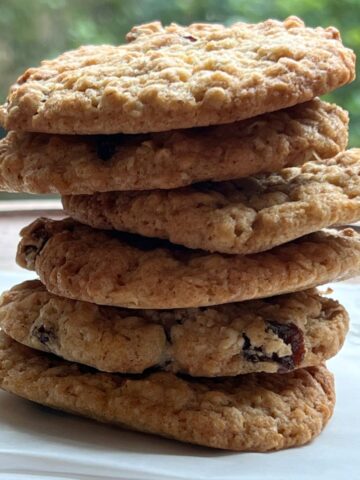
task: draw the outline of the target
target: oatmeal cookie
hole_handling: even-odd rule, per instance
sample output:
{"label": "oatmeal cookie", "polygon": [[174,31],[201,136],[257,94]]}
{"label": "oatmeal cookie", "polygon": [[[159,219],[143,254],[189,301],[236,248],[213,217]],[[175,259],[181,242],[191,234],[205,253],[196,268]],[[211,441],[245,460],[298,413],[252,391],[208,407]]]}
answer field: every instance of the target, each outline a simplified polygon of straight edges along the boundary
{"label": "oatmeal cookie", "polygon": [[130,310],[71,300],[48,293],[39,280],[23,282],[4,293],[0,302],[0,327],[13,339],[32,348],[55,354],[69,360],[88,365],[102,371],[126,373],[143,373],[147,368],[156,367],[170,371],[186,373],[195,376],[229,376],[257,372],[285,372],[299,368],[318,365],[337,353],[342,346],[348,329],[348,316],[345,310],[338,302],[320,295],[313,291],[305,291],[271,298],[196,309],[154,310]]}
{"label": "oatmeal cookie", "polygon": [[347,278],[360,273],[360,235],[350,228],[340,231],[331,230],[314,233],[266,252],[249,255],[210,254],[203,251],[194,251],[159,240],[124,233],[95,230],[70,219],[55,221],[47,219],[39,219],[22,230],[17,256],[18,265],[37,272],[49,291],[62,296],[95,303],[132,308],[144,308],[161,309],[199,307],[266,297],[302,290],[335,280]]}
{"label": "oatmeal cookie", "polygon": [[51,407],[130,429],[159,435],[181,441],[218,448],[241,451],[261,451],[277,450],[307,443],[320,433],[333,413],[335,398],[333,378],[330,372],[323,366],[301,369],[285,374],[252,374],[217,380],[183,378],[168,372],[149,373],[139,377],[102,373],[20,345],[0,331],[0,388],[27,399]]}
{"label": "oatmeal cookie", "polygon": [[6,102],[0,110],[0,119],[5,129],[48,133],[81,134],[144,133],[233,122],[295,105],[331,91],[352,81],[355,76],[355,54],[343,46],[339,32],[334,27],[322,28],[307,28],[299,18],[290,17],[283,21],[269,20],[256,24],[236,23],[229,27],[213,24],[195,24],[185,27],[174,24],[164,27],[158,22],[134,27],[128,36],[129,44],[117,46],[86,46],[65,53],[53,60],[43,61],[39,67],[28,69],[11,88]]}
{"label": "oatmeal cookie", "polygon": [[330,158],[346,148],[348,137],[348,113],[336,106],[316,99],[294,107],[231,124],[225,125],[140,135],[66,136],[17,132],[13,131],[0,141],[0,189],[13,192],[77,194],[90,194],[94,192],[175,188],[206,180],[218,181],[245,177],[256,173],[277,171],[284,167],[297,165],[318,158]]}
{"label": "oatmeal cookie", "polygon": [[137,192],[116,192],[63,197],[63,205],[66,213],[81,222],[96,228],[120,230],[169,240],[173,243],[215,252],[234,254],[246,254],[264,251],[325,227],[353,223],[360,220],[360,149],[352,149],[327,160],[308,162],[302,166],[283,169],[279,173],[265,174],[234,181],[200,184],[180,189]]}

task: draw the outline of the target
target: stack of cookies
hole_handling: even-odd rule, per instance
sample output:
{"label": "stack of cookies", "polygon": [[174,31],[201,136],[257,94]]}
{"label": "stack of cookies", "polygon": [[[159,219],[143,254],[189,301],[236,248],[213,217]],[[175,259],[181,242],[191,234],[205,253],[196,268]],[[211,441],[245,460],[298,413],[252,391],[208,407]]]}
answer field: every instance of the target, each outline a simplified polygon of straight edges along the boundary
{"label": "stack of cookies", "polygon": [[41,279],[20,284],[2,295],[1,308],[0,382],[3,389],[44,405],[133,429],[198,444],[227,449],[264,451],[304,444],[320,433],[334,411],[334,382],[323,362],[341,350],[348,327],[348,314],[338,302],[323,295],[315,286],[360,274],[360,237],[351,228],[326,229],[330,226],[348,224],[360,219],[360,149],[347,150],[348,118],[347,112],[316,97],[354,80],[354,54],[343,46],[335,28],[307,28],[294,16],[282,22],[270,20],[254,25],[239,23],[227,28],[219,25],[163,26],[157,22],[133,28],[127,37],[128,45],[83,47],[25,72],[11,89],[0,116],[3,126],[10,131],[0,146],[0,187],[5,191],[39,193],[60,192],[68,218],[58,221],[41,218],[22,230],[17,259],[20,266],[36,272]]}

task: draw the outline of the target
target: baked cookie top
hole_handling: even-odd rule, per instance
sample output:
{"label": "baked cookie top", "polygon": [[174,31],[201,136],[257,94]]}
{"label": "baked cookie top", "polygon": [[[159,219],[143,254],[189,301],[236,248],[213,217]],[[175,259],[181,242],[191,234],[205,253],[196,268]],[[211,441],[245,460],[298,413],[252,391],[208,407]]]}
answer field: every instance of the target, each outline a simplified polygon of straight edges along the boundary
{"label": "baked cookie top", "polygon": [[316,99],[290,108],[231,124],[142,135],[65,136],[17,132],[13,131],[0,141],[0,190],[36,193],[86,194],[106,191],[174,188],[205,180],[217,181],[245,177],[255,173],[277,171],[284,167],[296,165],[317,158],[330,158],[346,148],[348,137],[348,113],[337,106]]}
{"label": "baked cookie top", "polygon": [[49,293],[39,280],[33,280],[18,285],[2,295],[0,302],[0,327],[8,335],[19,342],[33,348],[55,354],[69,360],[88,365],[103,371],[127,373],[143,373],[147,368],[156,367],[170,371],[186,373],[195,376],[230,376],[255,372],[286,372],[298,368],[318,365],[337,353],[343,344],[348,328],[348,316],[344,308],[337,302],[309,290],[271,298],[196,309],[154,310],[130,310],[71,300]]}
{"label": "baked cookie top", "polygon": [[63,197],[63,205],[66,213],[81,222],[100,229],[112,229],[131,232],[152,237],[164,238],[187,247],[233,254],[247,254],[266,250],[309,233],[334,225],[349,224],[360,220],[360,149],[353,149],[342,153],[331,159],[308,162],[301,166],[284,169],[277,173],[258,175],[239,180],[216,183],[203,183],[180,189],[137,192],[115,192]]}
{"label": "baked cookie top", "polygon": [[332,281],[350,277],[360,273],[360,235],[351,229],[340,231],[327,231],[314,233],[266,252],[246,256],[242,255],[210,254],[203,251],[194,251],[159,240],[129,234],[96,230],[78,223],[71,219],[56,221],[45,219],[39,219],[22,230],[17,256],[18,265],[37,272],[49,291],[62,296],[95,303],[136,308],[168,309],[206,306],[271,296],[301,290]]}
{"label": "baked cookie top", "polygon": [[174,24],[164,27],[158,22],[134,27],[128,36],[129,44],[117,46],[86,46],[63,54],[53,60],[43,61],[39,67],[28,69],[11,88],[6,103],[1,109],[0,119],[5,129],[53,133],[76,134],[143,133],[233,122],[307,101],[352,81],[355,75],[355,57],[353,52],[343,46],[339,32],[334,28],[307,28],[301,20],[290,16],[284,21],[269,20],[256,24],[236,23],[229,27],[213,24],[195,24],[185,27]]}
{"label": "baked cookie top", "polygon": [[160,435],[182,441],[218,448],[242,451],[261,451],[276,450],[307,443],[320,433],[333,413],[335,398],[333,378],[325,366],[301,369],[285,374],[252,374],[223,379],[193,379],[189,377],[182,378],[168,372],[157,372],[138,377],[103,373],[31,349],[13,341],[0,331],[0,385],[2,389],[44,405],[132,429]]}

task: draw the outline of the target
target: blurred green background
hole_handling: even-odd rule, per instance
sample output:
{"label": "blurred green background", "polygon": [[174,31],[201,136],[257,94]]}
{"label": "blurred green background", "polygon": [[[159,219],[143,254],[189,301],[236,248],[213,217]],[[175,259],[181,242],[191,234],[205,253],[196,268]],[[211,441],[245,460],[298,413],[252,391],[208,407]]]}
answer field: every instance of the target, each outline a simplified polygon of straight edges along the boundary
{"label": "blurred green background", "polygon": [[[183,24],[202,21],[230,24],[237,21],[259,22],[269,17],[283,19],[289,15],[298,15],[310,26],[335,26],[340,29],[344,43],[360,54],[360,0],[187,0],[0,0],[0,102],[4,101],[10,84],[29,66],[36,66],[43,58],[52,58],[64,50],[75,48],[81,44],[122,43],[126,33],[133,25],[157,19],[166,24],[173,21]],[[341,105],[351,113],[350,146],[360,146],[360,88],[357,80],[351,84],[326,97]]]}

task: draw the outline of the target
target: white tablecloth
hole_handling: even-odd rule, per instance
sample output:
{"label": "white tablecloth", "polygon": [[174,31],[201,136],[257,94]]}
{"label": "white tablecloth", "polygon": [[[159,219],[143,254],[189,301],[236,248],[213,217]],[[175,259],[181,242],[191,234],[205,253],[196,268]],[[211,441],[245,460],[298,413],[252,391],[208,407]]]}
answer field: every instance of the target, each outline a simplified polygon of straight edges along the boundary
{"label": "white tablecloth", "polygon": [[[129,432],[47,409],[0,391],[0,480],[63,480],[67,479],[98,480],[102,479],[133,480],[178,480],[183,479],[200,480],[262,480],[266,479],[287,480],[305,479],[314,480],[357,480],[360,476],[360,422],[359,418],[360,394],[360,285],[336,284],[334,288],[334,296],[346,306],[351,316],[352,326],[344,348],[337,357],[327,364],[335,374],[337,389],[337,404],[334,416],[321,436],[311,444],[304,447],[266,454],[224,452],[182,444],[152,436]],[[0,274],[0,289],[5,289],[27,278],[33,278],[32,273]]]}

